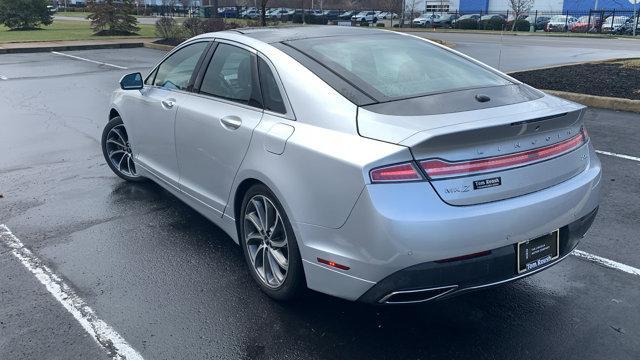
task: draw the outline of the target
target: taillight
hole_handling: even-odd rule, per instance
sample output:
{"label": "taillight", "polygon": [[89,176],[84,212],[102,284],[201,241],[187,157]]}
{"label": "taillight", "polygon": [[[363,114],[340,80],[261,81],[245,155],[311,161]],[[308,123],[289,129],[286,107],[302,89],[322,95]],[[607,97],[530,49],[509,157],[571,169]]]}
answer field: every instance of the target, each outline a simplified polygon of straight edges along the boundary
{"label": "taillight", "polygon": [[531,150],[511,154],[507,155],[462,162],[449,162],[442,160],[426,160],[419,163],[430,178],[438,178],[452,176],[463,176],[483,172],[507,168],[536,162],[554,157],[573,150],[586,143],[588,139],[588,135],[584,126],[580,133],[569,139],[555,144]]}
{"label": "taillight", "polygon": [[423,180],[423,178],[411,162],[381,167],[374,169],[370,171],[370,178],[373,183],[395,182],[416,181]]}

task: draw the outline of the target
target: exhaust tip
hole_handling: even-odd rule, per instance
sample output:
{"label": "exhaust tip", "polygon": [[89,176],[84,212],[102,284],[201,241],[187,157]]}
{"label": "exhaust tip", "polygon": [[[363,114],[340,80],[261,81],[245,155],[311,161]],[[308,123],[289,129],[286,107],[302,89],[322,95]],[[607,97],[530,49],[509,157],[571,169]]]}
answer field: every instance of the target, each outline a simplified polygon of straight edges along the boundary
{"label": "exhaust tip", "polygon": [[378,301],[384,304],[408,304],[424,302],[437,299],[438,298],[454,291],[459,287],[456,285],[450,285],[452,286],[447,286],[435,288],[411,290],[406,290],[391,292]]}

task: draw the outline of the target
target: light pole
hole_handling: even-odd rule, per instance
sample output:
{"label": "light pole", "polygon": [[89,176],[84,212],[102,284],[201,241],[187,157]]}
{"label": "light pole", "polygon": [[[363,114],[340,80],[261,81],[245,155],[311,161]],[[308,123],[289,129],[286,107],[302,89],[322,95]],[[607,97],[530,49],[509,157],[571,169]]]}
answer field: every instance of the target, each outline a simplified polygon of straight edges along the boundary
{"label": "light pole", "polygon": [[633,29],[633,33],[632,33],[634,37],[636,36],[636,32],[638,24],[637,5],[637,0],[634,0],[634,13],[633,17],[634,17]]}

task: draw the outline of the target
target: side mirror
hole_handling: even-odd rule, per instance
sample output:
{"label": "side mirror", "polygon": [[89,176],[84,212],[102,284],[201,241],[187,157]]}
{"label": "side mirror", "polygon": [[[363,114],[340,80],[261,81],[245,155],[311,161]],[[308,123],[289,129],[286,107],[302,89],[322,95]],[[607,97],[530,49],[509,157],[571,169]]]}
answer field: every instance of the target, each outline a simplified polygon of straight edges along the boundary
{"label": "side mirror", "polygon": [[144,86],[141,73],[137,72],[138,73],[133,73],[125,75],[121,78],[120,83],[121,89],[126,90],[141,90]]}

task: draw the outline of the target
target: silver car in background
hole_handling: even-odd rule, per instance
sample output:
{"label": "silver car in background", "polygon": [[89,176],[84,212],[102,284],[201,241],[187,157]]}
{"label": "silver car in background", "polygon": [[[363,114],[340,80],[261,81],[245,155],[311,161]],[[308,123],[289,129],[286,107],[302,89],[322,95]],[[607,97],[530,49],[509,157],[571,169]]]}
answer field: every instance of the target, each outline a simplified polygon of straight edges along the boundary
{"label": "silver car in background", "polygon": [[567,256],[592,224],[599,204],[601,168],[583,123],[584,107],[543,93],[455,51],[413,36],[372,29],[306,26],[275,29],[242,29],[201,35],[186,41],[166,56],[145,78],[139,72],[125,76],[112,97],[109,121],[103,132],[102,146],[107,163],[116,174],[129,181],[153,180],[219,226],[241,247],[253,277],[264,292],[276,299],[291,299],[308,288],[346,299],[373,303],[396,304],[448,298],[463,292],[515,280],[547,268]]}

